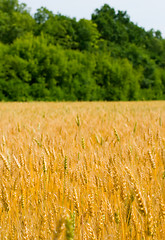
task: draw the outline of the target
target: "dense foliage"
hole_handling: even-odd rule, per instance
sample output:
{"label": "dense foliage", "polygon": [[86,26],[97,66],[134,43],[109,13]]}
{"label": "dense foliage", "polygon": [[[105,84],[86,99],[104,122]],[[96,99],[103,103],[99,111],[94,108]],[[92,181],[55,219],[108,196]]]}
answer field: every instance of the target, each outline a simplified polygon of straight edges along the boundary
{"label": "dense foliage", "polygon": [[0,101],[21,101],[44,100],[50,101],[75,100],[136,100],[165,99],[165,39],[162,38],[160,31],[146,31],[132,22],[126,12],[116,11],[106,4],[100,9],[96,9],[92,15],[91,20],[81,19],[79,21],[59,14],[55,14],[42,6],[32,17],[30,12],[25,4],[19,4],[17,0],[0,0]]}

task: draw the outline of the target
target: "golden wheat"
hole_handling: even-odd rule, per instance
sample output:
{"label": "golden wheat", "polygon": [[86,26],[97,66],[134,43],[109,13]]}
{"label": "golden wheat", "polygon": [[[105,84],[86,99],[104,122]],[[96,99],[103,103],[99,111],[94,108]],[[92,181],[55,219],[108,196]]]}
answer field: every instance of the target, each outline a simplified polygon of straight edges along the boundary
{"label": "golden wheat", "polygon": [[18,240],[23,239],[81,240],[132,239],[153,239],[160,240],[165,239],[165,146],[165,102],[156,102],[94,103],[0,103],[0,110],[1,121],[0,130],[0,239]]}

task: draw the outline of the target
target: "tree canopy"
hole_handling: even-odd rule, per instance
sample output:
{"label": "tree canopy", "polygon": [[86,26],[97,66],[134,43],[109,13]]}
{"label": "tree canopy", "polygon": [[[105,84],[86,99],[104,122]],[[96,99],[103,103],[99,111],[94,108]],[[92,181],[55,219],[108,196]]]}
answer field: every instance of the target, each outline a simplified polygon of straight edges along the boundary
{"label": "tree canopy", "polygon": [[0,101],[29,101],[40,100],[49,101],[104,100],[110,101],[125,100],[138,100],[165,99],[165,42],[159,30],[153,30],[147,31],[143,28],[132,22],[126,11],[117,11],[106,4],[99,9],[96,9],[91,16],[91,20],[83,19],[78,20],[60,14],[56,14],[44,7],[40,7],[32,17],[26,4],[19,4],[17,0],[0,0]]}

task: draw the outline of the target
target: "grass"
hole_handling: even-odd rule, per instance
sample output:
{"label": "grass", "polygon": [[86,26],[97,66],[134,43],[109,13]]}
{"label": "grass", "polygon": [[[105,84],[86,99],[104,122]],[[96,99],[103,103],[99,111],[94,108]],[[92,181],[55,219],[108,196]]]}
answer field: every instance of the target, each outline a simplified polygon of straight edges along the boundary
{"label": "grass", "polygon": [[67,240],[120,239],[124,240],[129,239],[164,239],[165,233],[165,115],[165,101],[160,101],[156,102],[117,102],[109,103],[105,102],[59,103],[0,103],[0,225],[0,239],[58,239]]}

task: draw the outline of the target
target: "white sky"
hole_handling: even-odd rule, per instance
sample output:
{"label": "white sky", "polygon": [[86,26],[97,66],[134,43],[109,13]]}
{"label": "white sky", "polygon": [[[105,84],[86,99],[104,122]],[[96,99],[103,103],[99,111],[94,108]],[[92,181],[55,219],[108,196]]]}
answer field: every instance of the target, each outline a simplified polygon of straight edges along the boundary
{"label": "white sky", "polygon": [[35,13],[37,8],[43,6],[50,10],[54,13],[58,13],[58,12],[62,14],[70,17],[74,17],[78,20],[82,18],[90,19],[92,14],[96,8],[100,8],[102,6],[106,3],[111,7],[115,8],[115,10],[119,10],[126,11],[132,21],[140,26],[146,28],[144,29],[149,30],[152,28],[155,30],[160,30],[165,38],[165,0],[82,0],[69,0],[71,1],[65,0],[19,0],[19,3],[26,3],[29,8],[31,8],[31,14]]}

